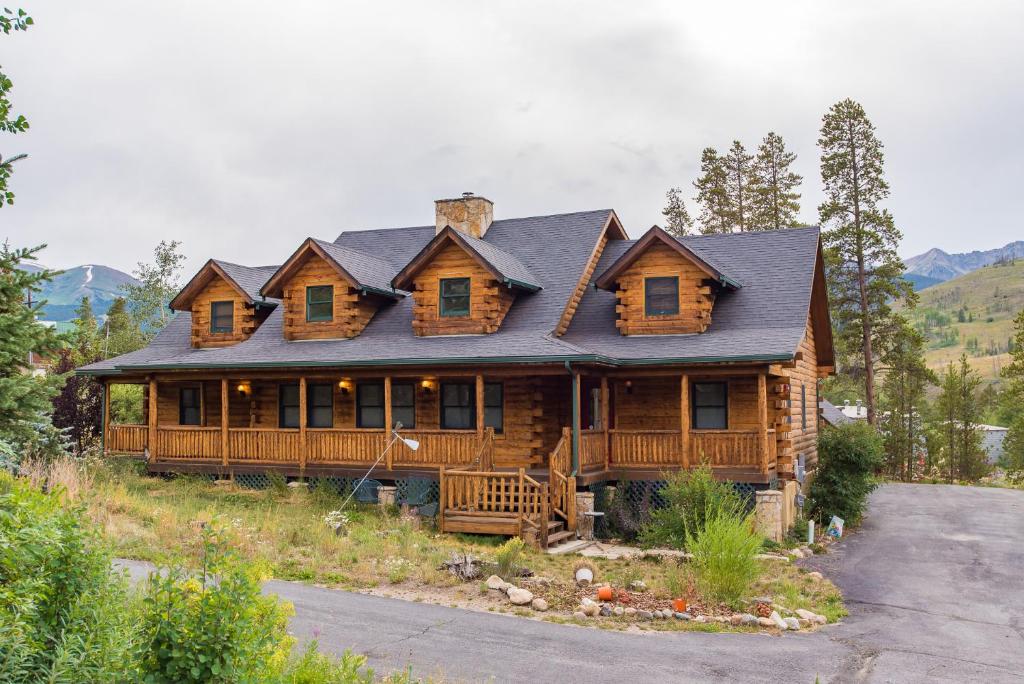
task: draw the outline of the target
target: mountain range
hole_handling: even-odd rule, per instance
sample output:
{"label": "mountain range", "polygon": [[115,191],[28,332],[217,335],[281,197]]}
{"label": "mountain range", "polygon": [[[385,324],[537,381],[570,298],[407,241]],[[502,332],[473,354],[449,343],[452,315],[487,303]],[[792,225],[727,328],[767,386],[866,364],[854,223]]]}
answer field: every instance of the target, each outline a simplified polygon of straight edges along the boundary
{"label": "mountain range", "polygon": [[[91,301],[94,312],[97,316],[104,314],[116,298],[121,295],[121,286],[126,283],[137,283],[135,278],[119,270],[104,265],[86,264],[67,269],[43,287],[37,298],[46,300],[43,316],[43,320],[56,321],[68,321],[74,319],[76,310],[80,304],[82,298],[88,296]],[[23,269],[30,271],[42,270],[40,265],[22,264]]]}
{"label": "mountain range", "polygon": [[1024,241],[1015,241],[1000,248],[966,253],[950,254],[938,248],[933,248],[922,254],[911,257],[905,260],[907,278],[913,283],[916,290],[920,290],[935,284],[947,281],[989,265],[1024,258]]}

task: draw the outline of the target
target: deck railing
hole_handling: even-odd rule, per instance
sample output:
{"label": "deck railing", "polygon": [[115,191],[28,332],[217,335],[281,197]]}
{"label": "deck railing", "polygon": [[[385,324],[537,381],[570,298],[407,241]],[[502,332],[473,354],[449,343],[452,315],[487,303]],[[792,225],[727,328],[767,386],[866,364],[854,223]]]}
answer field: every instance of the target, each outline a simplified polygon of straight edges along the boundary
{"label": "deck railing", "polygon": [[219,427],[181,426],[159,426],[156,431],[156,439],[155,450],[161,459],[212,459],[219,458],[221,454],[221,432]]}
{"label": "deck railing", "polygon": [[524,468],[513,471],[446,470],[443,466],[440,471],[439,521],[443,532],[446,516],[488,519],[507,518],[509,523],[516,526],[521,537],[525,530],[532,530],[541,545],[546,547],[549,504],[548,485],[540,483],[525,474]]}
{"label": "deck railing", "polygon": [[579,466],[581,471],[587,471],[604,469],[607,464],[607,444],[604,430],[582,430],[580,434],[579,447]]}
{"label": "deck railing", "polygon": [[682,464],[681,433],[677,430],[625,430],[611,429],[611,454],[610,462],[612,466],[627,467],[661,467]]}
{"label": "deck railing", "polygon": [[372,463],[380,454],[386,444],[386,435],[383,430],[351,429],[318,429],[308,429],[306,434],[307,463],[326,463],[355,464]]}
{"label": "deck railing", "polygon": [[148,437],[148,426],[144,424],[109,424],[106,439],[106,451],[116,453],[143,453],[146,449]]}
{"label": "deck railing", "polygon": [[572,437],[570,428],[565,428],[559,441],[549,457],[549,503],[551,515],[563,519],[568,529],[575,529],[576,523],[576,502],[575,498],[576,480],[571,474],[571,441]]}
{"label": "deck railing", "polygon": [[758,430],[695,430],[690,432],[691,463],[706,463],[713,467],[721,467],[726,466],[759,468],[763,462]]}
{"label": "deck railing", "polygon": [[627,468],[658,468],[705,463],[714,468],[744,468],[766,473],[776,464],[776,446],[774,430],[769,430],[762,436],[758,430],[691,430],[689,434],[689,454],[683,459],[681,432],[673,430],[611,430],[611,451],[609,460],[612,467]]}
{"label": "deck railing", "polygon": [[228,451],[229,459],[233,461],[246,461],[295,463],[299,462],[301,442],[300,432],[294,429],[254,428],[229,428]]}
{"label": "deck railing", "polygon": [[475,430],[402,430],[402,437],[418,441],[419,449],[414,451],[400,441],[395,444],[392,450],[391,463],[396,466],[456,467],[467,466],[473,463],[479,453],[480,441]]}

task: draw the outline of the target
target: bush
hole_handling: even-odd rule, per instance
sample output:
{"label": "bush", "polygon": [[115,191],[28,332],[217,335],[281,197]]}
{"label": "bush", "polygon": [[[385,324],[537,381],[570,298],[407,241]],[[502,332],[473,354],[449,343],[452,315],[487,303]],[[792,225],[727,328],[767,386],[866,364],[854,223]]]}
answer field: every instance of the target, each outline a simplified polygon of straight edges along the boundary
{"label": "bush", "polygon": [[687,533],[686,547],[693,556],[692,566],[696,572],[698,585],[705,597],[737,607],[759,574],[758,562],[755,557],[762,547],[762,538],[753,531],[753,515],[740,516],[719,512],[705,519],[703,528],[694,533]]}
{"label": "bush", "polygon": [[111,681],[129,679],[125,674],[135,642],[134,625],[135,609],[124,576],[111,573],[111,557],[93,530],[82,523],[84,511],[63,506],[59,488],[48,496],[32,486],[29,481],[0,472],[0,682],[59,681]]}
{"label": "bush", "polygon": [[496,553],[496,568],[495,573],[505,581],[510,582],[519,577],[520,570],[520,566],[519,562],[525,548],[525,543],[520,537],[512,537],[501,546]]}
{"label": "bush", "polygon": [[648,546],[664,546],[680,549],[685,547],[688,535],[695,536],[703,530],[708,520],[720,516],[742,516],[745,507],[743,501],[731,484],[715,480],[710,467],[703,465],[691,471],[678,471],[666,476],[666,485],[660,492],[669,504],[665,507],[651,511],[649,521],[643,528],[640,535],[641,543]]}
{"label": "bush", "polygon": [[825,525],[833,515],[841,517],[847,525],[856,525],[860,520],[866,505],[866,499],[875,486],[872,474],[882,465],[884,457],[884,444],[881,435],[871,426],[865,423],[857,422],[826,428],[820,433],[818,444],[819,467],[809,491],[809,515],[817,520],[821,525]]}

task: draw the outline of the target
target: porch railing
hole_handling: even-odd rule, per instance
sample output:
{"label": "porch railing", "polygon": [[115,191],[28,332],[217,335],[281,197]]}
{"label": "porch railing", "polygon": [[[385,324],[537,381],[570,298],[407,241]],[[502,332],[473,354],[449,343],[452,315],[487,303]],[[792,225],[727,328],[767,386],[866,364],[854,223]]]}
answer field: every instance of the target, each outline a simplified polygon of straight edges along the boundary
{"label": "porch railing", "polygon": [[420,444],[418,450],[414,451],[400,441],[396,443],[392,450],[391,462],[396,466],[426,466],[430,467],[449,466],[469,466],[477,457],[480,447],[480,441],[475,431],[435,430],[402,430],[403,438],[417,440]]}
{"label": "porch railing", "polygon": [[443,532],[446,517],[454,516],[495,520],[504,518],[518,529],[520,537],[524,531],[532,530],[542,547],[547,544],[547,525],[549,506],[548,484],[542,484],[525,474],[525,470],[507,471],[447,470],[442,466],[440,473],[439,521]]}
{"label": "porch railing", "polygon": [[564,520],[568,529],[576,529],[576,482],[575,477],[571,476],[571,442],[572,436],[570,428],[565,428],[559,441],[549,457],[549,492],[550,512],[553,516]]}
{"label": "porch railing", "polygon": [[768,430],[763,436],[758,430],[692,430],[689,434],[689,454],[683,459],[681,432],[674,430],[617,430],[610,430],[611,451],[609,462],[612,467],[659,468],[687,464],[693,465],[705,463],[714,468],[742,468],[767,473],[776,463],[776,443],[774,430]]}
{"label": "porch railing", "polygon": [[676,465],[682,463],[681,433],[677,430],[623,430],[615,429],[610,431],[611,437],[611,455],[610,462],[612,466],[653,467]]}
{"label": "porch railing", "polygon": [[244,461],[298,462],[301,443],[300,431],[268,428],[229,428],[228,451],[231,460]]}
{"label": "porch railing", "polygon": [[762,461],[761,445],[758,430],[743,431],[737,430],[695,430],[690,433],[692,463],[707,463],[714,468],[727,466],[760,468]]}
{"label": "porch railing", "polygon": [[221,453],[221,432],[219,427],[181,426],[159,426],[156,431],[156,441],[155,448],[161,459],[208,459],[218,458]]}
{"label": "porch railing", "polygon": [[148,435],[148,426],[143,424],[109,424],[106,439],[106,451],[117,453],[142,453],[146,450]]}
{"label": "porch railing", "polygon": [[607,464],[607,442],[603,430],[582,430],[580,434],[579,451],[580,470],[585,471],[605,468]]}
{"label": "porch railing", "polygon": [[307,429],[306,441],[307,463],[326,463],[359,464],[372,462],[379,456],[385,445],[387,436],[383,430],[349,429],[317,429]]}

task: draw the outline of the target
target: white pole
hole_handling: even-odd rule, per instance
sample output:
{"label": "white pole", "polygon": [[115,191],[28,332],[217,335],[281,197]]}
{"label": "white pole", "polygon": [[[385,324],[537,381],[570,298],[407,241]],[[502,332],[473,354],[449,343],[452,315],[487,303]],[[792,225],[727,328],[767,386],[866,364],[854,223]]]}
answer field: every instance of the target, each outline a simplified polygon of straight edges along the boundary
{"label": "white pole", "polygon": [[808,545],[814,545],[814,529],[815,523],[813,519],[808,521],[808,542],[807,540]]}

